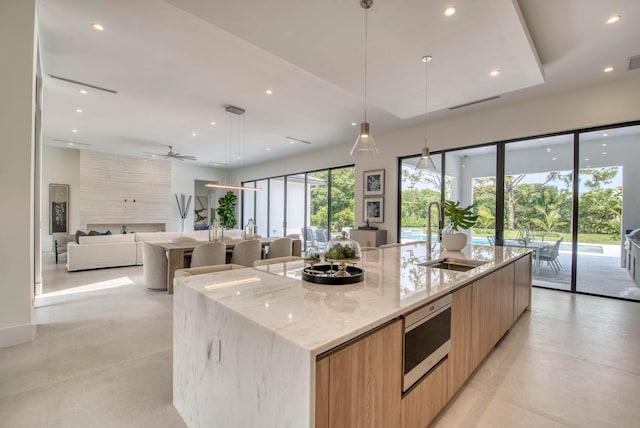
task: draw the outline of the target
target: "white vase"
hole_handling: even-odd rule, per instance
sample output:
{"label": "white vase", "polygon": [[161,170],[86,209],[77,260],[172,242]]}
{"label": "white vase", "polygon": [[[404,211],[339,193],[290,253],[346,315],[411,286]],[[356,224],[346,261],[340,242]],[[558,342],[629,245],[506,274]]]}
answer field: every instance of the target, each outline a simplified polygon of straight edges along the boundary
{"label": "white vase", "polygon": [[444,232],[442,235],[441,245],[445,250],[452,251],[459,251],[463,249],[467,244],[468,236],[464,233],[459,232],[449,233]]}

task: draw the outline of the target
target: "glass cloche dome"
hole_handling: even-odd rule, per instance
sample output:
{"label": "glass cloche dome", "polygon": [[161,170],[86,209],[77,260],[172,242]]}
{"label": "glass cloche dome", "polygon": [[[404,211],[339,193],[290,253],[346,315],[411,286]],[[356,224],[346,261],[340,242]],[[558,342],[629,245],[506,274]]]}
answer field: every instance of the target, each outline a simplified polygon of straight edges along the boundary
{"label": "glass cloche dome", "polygon": [[325,253],[325,261],[332,263],[338,262],[351,263],[359,261],[361,257],[361,249],[359,243],[346,237],[346,232],[343,231],[341,237],[332,239],[326,244]]}

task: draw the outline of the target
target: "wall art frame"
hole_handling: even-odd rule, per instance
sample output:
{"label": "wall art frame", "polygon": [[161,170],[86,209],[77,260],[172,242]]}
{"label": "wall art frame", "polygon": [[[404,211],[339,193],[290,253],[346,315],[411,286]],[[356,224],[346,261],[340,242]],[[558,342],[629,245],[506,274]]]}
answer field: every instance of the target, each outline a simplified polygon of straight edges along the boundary
{"label": "wall art frame", "polygon": [[363,221],[371,223],[380,223],[384,222],[384,197],[370,197],[362,199],[364,203],[363,212]]}
{"label": "wall art frame", "polygon": [[385,169],[379,170],[364,171],[364,196],[380,196],[384,195],[385,185]]}
{"label": "wall art frame", "polygon": [[49,186],[49,234],[52,235],[55,233],[69,233],[69,196],[70,186],[67,184],[58,184],[50,183]]}

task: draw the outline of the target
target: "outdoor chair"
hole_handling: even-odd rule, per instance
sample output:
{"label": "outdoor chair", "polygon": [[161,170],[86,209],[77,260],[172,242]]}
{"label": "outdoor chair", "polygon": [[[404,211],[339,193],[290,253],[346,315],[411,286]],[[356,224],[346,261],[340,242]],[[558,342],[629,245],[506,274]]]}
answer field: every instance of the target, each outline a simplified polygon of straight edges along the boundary
{"label": "outdoor chair", "polygon": [[553,273],[557,275],[562,268],[562,266],[559,261],[559,248],[563,239],[562,237],[553,245],[551,245],[540,248],[537,259],[537,263],[547,262],[547,265],[555,272]]}
{"label": "outdoor chair", "polygon": [[494,246],[495,246],[495,237],[491,236],[487,236],[487,239],[489,243],[489,245]]}

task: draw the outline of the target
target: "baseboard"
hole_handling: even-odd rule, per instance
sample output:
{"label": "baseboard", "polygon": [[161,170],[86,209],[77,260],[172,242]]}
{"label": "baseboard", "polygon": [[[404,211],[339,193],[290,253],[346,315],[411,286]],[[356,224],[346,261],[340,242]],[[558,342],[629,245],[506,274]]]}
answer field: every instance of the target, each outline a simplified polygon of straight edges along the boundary
{"label": "baseboard", "polygon": [[22,324],[24,325],[11,326],[13,327],[0,328],[0,348],[2,348],[16,345],[33,342],[35,337],[35,324]]}

